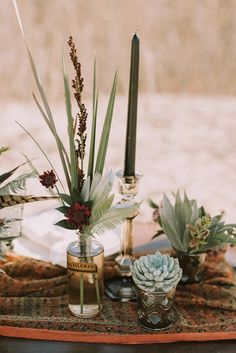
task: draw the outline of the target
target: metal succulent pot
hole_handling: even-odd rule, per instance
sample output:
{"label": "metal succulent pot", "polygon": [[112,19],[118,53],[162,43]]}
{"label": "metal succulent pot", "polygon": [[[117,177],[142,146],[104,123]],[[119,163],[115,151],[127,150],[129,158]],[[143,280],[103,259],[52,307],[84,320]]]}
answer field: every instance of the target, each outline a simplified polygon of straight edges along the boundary
{"label": "metal succulent pot", "polygon": [[147,330],[161,330],[169,328],[174,322],[176,318],[175,313],[173,309],[173,305],[175,294],[175,288],[174,288],[168,292],[151,292],[147,291],[137,288],[138,298],[138,316],[141,323]]}
{"label": "metal succulent pot", "polygon": [[174,249],[174,253],[173,255],[179,260],[179,264],[183,271],[180,283],[185,284],[198,283],[202,280],[205,266],[204,265],[206,254],[207,253],[191,254],[182,252],[178,250]]}

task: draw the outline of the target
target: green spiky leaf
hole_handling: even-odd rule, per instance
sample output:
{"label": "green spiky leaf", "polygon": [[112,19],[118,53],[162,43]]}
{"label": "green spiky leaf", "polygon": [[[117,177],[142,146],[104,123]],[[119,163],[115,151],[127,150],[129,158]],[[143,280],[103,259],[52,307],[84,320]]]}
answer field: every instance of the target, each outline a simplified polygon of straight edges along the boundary
{"label": "green spiky leaf", "polygon": [[107,109],[104,123],[102,132],[98,151],[96,164],[95,171],[101,174],[103,173],[103,171],[105,160],[107,149],[109,138],[112,119],[115,100],[116,91],[117,83],[117,74],[116,72],[114,79],[112,88],[109,100]]}

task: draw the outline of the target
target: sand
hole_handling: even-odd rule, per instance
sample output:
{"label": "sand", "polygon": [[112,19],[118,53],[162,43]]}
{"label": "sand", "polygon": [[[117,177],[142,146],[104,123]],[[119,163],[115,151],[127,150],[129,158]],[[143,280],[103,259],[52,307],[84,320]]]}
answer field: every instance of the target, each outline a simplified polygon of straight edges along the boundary
{"label": "sand", "polygon": [[[225,219],[231,222],[235,221],[236,198],[234,192],[236,173],[235,157],[236,145],[235,133],[236,125],[236,97],[216,97],[181,95],[162,95],[154,94],[152,95],[140,95],[139,100],[136,168],[144,174],[140,182],[137,200],[151,198],[157,202],[161,200],[164,191],[169,194],[179,189],[187,191],[189,196],[197,199],[206,206],[207,210],[213,214],[222,210],[226,211]],[[25,159],[20,153],[25,153],[30,158],[36,158],[34,162],[40,172],[50,168],[44,157],[30,138],[15,122],[17,119],[37,139],[55,166],[59,166],[55,144],[43,120],[34,103],[20,103],[13,101],[8,102],[4,101],[1,105],[1,146],[9,145],[12,151],[1,157],[1,174]],[[115,171],[123,168],[127,106],[127,98],[119,95],[116,101],[113,124],[106,164],[107,169]],[[53,104],[52,108],[58,129],[66,145],[66,121],[64,104]],[[139,218],[140,221],[150,221],[152,210],[143,201]],[[107,97],[102,96],[100,100],[99,119],[103,119],[107,101]],[[35,181],[29,185],[30,192],[40,193],[44,191],[39,182]],[[36,211],[38,206],[34,205],[30,208]],[[86,102],[90,114],[90,102]],[[118,191],[116,185],[114,191]]]}

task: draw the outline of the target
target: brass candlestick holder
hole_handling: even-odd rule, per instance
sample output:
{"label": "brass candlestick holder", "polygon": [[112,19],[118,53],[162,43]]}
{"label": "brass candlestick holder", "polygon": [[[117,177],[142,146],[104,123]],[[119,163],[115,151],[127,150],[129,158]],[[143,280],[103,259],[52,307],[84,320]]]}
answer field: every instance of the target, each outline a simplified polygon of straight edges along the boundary
{"label": "brass candlestick holder", "polygon": [[[106,283],[105,290],[106,294],[112,298],[118,300],[122,301],[137,300],[137,294],[133,283],[131,274],[130,270],[130,266],[134,260],[133,253],[133,221],[139,212],[135,211],[131,218],[127,218],[124,222],[122,227],[121,240],[121,246],[120,253],[115,259],[117,266],[119,277],[113,279],[108,283]],[[135,197],[138,191],[138,184],[142,174],[138,172],[135,172],[135,176],[124,176],[122,171],[118,171],[116,175],[118,179],[119,187],[119,191],[121,195],[121,204],[131,205],[135,204]]]}

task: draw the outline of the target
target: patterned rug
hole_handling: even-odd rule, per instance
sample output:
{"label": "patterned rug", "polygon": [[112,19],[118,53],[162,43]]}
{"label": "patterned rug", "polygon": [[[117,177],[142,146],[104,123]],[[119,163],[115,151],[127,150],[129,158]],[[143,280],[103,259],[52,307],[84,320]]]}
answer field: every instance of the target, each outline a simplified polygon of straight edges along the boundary
{"label": "patterned rug", "polygon": [[[119,343],[129,343],[133,344],[144,343],[203,340],[236,339],[236,281],[233,271],[224,259],[223,255],[207,257],[204,279],[200,284],[178,285],[175,302],[176,320],[173,326],[166,330],[158,332],[147,332],[139,323],[137,316],[137,302],[120,303],[104,297],[102,313],[95,318],[85,319],[80,319],[71,315],[68,309],[66,290],[66,270],[62,267],[53,265],[49,263],[27,258],[14,258],[0,266],[7,274],[0,274],[0,335],[6,336],[67,341]],[[106,274],[110,276],[115,273],[113,261],[106,261]]]}

